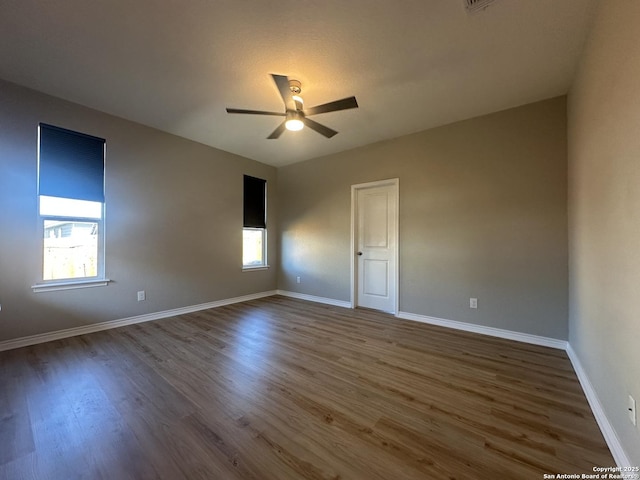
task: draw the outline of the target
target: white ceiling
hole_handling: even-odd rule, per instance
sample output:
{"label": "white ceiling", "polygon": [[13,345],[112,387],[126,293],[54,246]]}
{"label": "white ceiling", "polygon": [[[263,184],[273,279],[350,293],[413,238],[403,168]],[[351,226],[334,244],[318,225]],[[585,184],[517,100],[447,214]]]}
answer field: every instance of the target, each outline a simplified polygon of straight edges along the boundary
{"label": "white ceiling", "polygon": [[[0,78],[275,166],[284,165],[566,93],[571,84],[596,0],[498,0],[485,11],[468,16],[461,0],[90,0],[1,0],[0,5]],[[361,108],[318,115],[312,118],[340,132],[329,140],[307,128],[300,132],[285,132],[279,140],[266,140],[282,118],[226,114],[225,107],[280,111],[285,108],[269,73],[283,74],[301,81],[306,107],[355,95]]]}

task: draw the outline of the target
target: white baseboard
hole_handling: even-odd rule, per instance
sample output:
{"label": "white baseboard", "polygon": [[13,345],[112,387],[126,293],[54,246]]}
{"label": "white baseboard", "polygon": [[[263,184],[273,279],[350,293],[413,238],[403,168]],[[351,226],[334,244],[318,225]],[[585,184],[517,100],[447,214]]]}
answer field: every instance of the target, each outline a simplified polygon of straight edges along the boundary
{"label": "white baseboard", "polygon": [[619,439],[613,427],[609,421],[594,389],[579,360],[578,356],[569,343],[566,350],[589,404],[602,433],[618,467],[632,467],[631,462],[623,448]]}
{"label": "white baseboard", "polygon": [[0,351],[4,351],[41,343],[95,332],[133,324],[156,320],[222,306],[252,300],[269,296],[275,295],[277,291],[269,291],[253,294],[184,307],[141,315],[131,317],[72,328],[9,340],[0,342]]}
{"label": "white baseboard", "polygon": [[277,290],[276,294],[288,297],[299,299],[341,307],[346,308],[352,308],[352,304],[347,301],[342,301],[324,297],[320,297],[306,294],[281,290]]}
{"label": "white baseboard", "polygon": [[405,312],[398,312],[397,317],[403,319],[415,321],[460,330],[512,340],[532,344],[558,349],[566,350],[567,346],[567,341],[512,331],[466,323]]}
{"label": "white baseboard", "polygon": [[[568,344],[567,341],[512,331],[449,320],[405,312],[398,312],[397,317],[402,319],[415,321],[481,334],[553,348],[557,349],[566,350]],[[276,294],[280,295],[314,302],[327,304],[345,308],[353,308],[352,304],[347,301],[343,301],[322,297],[281,290],[277,290]]]}

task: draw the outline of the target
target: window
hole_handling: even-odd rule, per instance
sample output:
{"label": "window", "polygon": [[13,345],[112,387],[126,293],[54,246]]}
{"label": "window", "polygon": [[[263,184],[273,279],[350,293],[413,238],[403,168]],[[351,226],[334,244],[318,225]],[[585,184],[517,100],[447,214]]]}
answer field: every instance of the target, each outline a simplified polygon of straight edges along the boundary
{"label": "window", "polygon": [[99,138],[44,124],[39,125],[38,172],[38,216],[41,235],[42,269],[41,279],[43,283],[80,282],[95,280],[104,280],[104,172],[105,140]]}
{"label": "window", "polygon": [[243,247],[243,268],[248,269],[266,267],[266,180],[244,175],[244,182]]}

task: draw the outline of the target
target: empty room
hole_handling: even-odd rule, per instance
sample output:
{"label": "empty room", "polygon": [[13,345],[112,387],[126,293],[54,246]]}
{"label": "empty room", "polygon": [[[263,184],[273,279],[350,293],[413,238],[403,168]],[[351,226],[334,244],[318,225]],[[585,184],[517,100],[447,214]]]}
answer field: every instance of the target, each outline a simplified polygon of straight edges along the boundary
{"label": "empty room", "polygon": [[640,401],[640,321],[635,303],[640,290],[640,3],[632,0],[362,0],[325,2],[237,0],[152,1],[11,0],[0,2],[0,479],[259,479],[640,479],[640,438],[635,401]]}

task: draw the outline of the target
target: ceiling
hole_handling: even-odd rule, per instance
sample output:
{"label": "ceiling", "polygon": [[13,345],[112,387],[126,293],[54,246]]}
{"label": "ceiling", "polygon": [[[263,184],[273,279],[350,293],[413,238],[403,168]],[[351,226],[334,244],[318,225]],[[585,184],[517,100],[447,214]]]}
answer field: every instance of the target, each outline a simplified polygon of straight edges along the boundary
{"label": "ceiling", "polygon": [[[595,0],[498,0],[484,11],[470,15],[464,9],[464,0],[188,0],[1,0],[0,5],[0,78],[277,167],[472,117],[564,94],[568,91],[588,29]],[[330,140],[307,128],[300,132],[285,132],[279,140],[265,139],[281,121],[280,117],[228,115],[224,107],[279,111],[285,109],[270,73],[282,74],[300,80],[306,107],[355,95],[361,108],[317,115],[313,119],[341,132]]]}

